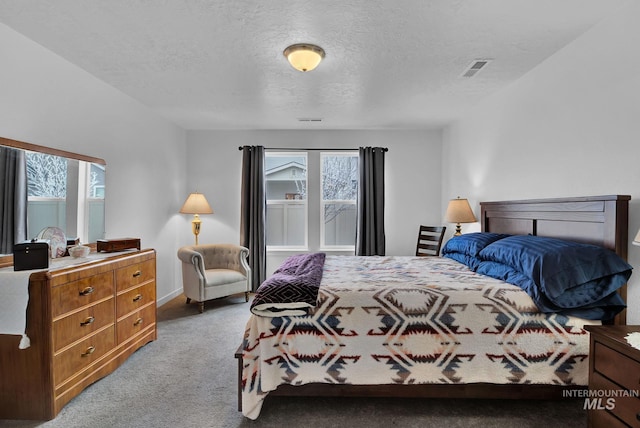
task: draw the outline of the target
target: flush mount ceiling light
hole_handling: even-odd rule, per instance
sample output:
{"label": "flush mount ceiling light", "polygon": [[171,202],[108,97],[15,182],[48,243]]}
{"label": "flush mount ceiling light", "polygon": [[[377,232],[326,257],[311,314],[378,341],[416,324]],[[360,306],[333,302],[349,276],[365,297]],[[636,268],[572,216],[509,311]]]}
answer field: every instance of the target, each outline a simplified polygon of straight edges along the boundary
{"label": "flush mount ceiling light", "polygon": [[293,67],[298,70],[303,72],[307,72],[315,69],[324,57],[325,53],[321,47],[310,44],[303,43],[292,45],[286,48],[283,53]]}

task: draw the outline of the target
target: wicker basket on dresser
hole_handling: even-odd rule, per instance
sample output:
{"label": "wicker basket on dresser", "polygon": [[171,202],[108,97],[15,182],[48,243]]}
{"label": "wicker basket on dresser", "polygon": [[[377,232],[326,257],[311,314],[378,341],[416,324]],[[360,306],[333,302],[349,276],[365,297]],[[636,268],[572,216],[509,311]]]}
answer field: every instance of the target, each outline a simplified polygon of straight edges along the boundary
{"label": "wicker basket on dresser", "polygon": [[0,419],[26,419],[49,420],[55,418],[63,406],[90,384],[114,371],[134,352],[147,343],[157,338],[156,325],[156,265],[155,250],[148,249],[109,256],[102,259],[57,270],[35,272],[29,278],[29,303],[27,311],[27,333],[32,344],[28,349],[18,350],[19,336],[0,335]]}

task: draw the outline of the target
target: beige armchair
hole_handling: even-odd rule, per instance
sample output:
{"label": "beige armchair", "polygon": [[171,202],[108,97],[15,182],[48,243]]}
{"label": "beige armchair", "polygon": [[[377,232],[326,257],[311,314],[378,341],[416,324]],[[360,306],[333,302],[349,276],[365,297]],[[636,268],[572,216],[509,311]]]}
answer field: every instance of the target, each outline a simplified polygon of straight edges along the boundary
{"label": "beige armchair", "polygon": [[232,244],[207,244],[181,247],[178,251],[178,257],[182,262],[183,288],[187,304],[193,300],[199,302],[199,312],[204,312],[204,301],[244,292],[246,302],[249,298],[250,286],[250,268],[247,262],[249,252],[247,248]]}

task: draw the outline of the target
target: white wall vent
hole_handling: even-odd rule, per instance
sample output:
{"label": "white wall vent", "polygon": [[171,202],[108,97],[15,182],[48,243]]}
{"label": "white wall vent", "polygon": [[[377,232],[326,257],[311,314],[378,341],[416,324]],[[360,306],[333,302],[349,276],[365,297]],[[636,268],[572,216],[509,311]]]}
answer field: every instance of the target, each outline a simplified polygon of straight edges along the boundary
{"label": "white wall vent", "polygon": [[493,60],[491,59],[476,59],[469,65],[461,75],[463,77],[469,78],[473,77],[489,63]]}

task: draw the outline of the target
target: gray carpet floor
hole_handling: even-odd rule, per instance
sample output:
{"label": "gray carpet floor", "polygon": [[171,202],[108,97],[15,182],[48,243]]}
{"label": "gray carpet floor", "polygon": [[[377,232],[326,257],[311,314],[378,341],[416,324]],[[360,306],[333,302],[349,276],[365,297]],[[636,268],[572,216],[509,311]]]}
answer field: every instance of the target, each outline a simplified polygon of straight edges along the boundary
{"label": "gray carpet floor", "polygon": [[587,420],[582,400],[565,399],[552,401],[350,398],[311,398],[267,397],[260,416],[256,421],[247,420],[237,409],[236,359],[232,356],[240,343],[249,314],[249,306],[242,295],[208,302],[204,313],[199,315],[196,304],[187,305],[181,296],[158,308],[158,339],[137,351],[115,372],[92,385],[64,407],[56,419],[46,422],[0,420],[0,427],[102,428],[139,427],[213,427],[349,427],[366,426],[370,428],[395,426],[400,427],[587,427]]}

